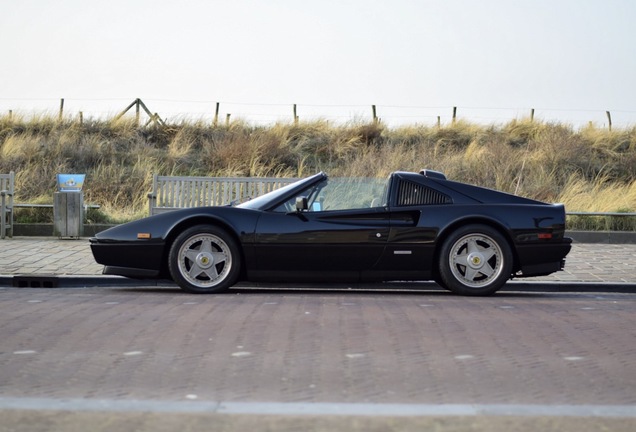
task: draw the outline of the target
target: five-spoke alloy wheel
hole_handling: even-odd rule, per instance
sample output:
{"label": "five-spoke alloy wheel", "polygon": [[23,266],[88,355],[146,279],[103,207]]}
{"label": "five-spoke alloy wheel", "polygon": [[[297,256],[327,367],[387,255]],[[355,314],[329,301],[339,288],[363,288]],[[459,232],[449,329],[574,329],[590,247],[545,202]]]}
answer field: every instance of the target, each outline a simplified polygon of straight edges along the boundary
{"label": "five-spoke alloy wheel", "polygon": [[241,260],[239,249],[234,239],[223,230],[213,225],[199,225],[187,229],[176,238],[170,250],[168,259],[170,272],[174,280],[182,289],[194,293],[206,293],[222,291],[232,286],[236,281],[240,272]]}
{"label": "five-spoke alloy wheel", "polygon": [[445,286],[452,292],[462,295],[489,295],[494,293],[502,287],[511,276],[512,264],[513,259],[511,249],[507,241],[500,232],[488,226],[475,224],[463,227],[453,232],[446,240],[442,246],[439,262],[439,275]]}

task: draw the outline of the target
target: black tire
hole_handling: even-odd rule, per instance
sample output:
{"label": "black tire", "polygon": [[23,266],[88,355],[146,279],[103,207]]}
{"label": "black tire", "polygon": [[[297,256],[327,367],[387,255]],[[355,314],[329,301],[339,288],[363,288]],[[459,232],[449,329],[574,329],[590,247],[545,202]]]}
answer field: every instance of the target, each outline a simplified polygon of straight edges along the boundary
{"label": "black tire", "polygon": [[474,224],[462,227],[453,232],[445,241],[442,246],[439,257],[439,275],[444,285],[452,292],[461,295],[484,296],[493,294],[501,288],[511,276],[513,257],[510,245],[503,235],[495,229],[485,225]]}
{"label": "black tire", "polygon": [[186,230],[177,237],[170,249],[168,260],[170,273],[173,279],[183,290],[193,293],[210,293],[219,292],[227,289],[236,283],[240,272],[241,262],[240,250],[234,238],[221,228],[211,225],[197,225]]}

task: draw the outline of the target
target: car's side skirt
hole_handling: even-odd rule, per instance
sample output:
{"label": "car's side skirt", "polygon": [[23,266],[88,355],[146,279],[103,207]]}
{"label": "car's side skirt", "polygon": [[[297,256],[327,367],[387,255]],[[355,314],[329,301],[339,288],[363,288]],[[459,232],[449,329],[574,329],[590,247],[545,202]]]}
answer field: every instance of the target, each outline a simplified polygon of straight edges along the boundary
{"label": "car's side skirt", "polygon": [[432,279],[432,275],[430,271],[365,271],[361,272],[347,271],[317,272],[295,271],[247,271],[246,280],[254,282],[368,282],[391,281],[401,280],[403,281],[426,280]]}
{"label": "car's side skirt", "polygon": [[159,275],[159,271],[155,270],[143,269],[126,267],[110,266],[105,266],[103,270],[103,274],[108,275],[117,275],[132,278],[137,278],[141,279],[148,278],[157,278]]}
{"label": "car's side skirt", "polygon": [[361,281],[365,282],[384,281],[421,281],[432,280],[432,272],[423,270],[411,271],[406,271],[402,270],[398,271],[385,271],[369,271],[361,273]]}
{"label": "car's side skirt", "polygon": [[248,271],[246,275],[246,280],[256,282],[357,282],[361,279],[358,271],[332,271],[328,272],[308,271],[261,271]]}

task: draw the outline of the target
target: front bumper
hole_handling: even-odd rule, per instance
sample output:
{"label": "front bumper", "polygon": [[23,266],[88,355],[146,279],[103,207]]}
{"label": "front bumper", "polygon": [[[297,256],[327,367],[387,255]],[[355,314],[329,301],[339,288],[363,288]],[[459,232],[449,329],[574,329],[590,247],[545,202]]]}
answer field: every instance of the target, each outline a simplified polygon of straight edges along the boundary
{"label": "front bumper", "polygon": [[126,242],[111,242],[93,238],[90,239],[92,252],[96,262],[105,266],[103,273],[110,275],[116,275],[139,278],[155,278],[159,276],[163,267],[164,255],[164,247],[163,243],[152,243],[136,241]]}

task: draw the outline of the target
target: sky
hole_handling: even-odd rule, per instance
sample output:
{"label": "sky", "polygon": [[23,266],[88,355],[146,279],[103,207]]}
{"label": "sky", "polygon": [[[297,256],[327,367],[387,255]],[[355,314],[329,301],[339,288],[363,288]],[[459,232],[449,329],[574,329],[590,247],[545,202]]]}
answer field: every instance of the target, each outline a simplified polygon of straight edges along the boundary
{"label": "sky", "polygon": [[258,124],[292,120],[293,103],[301,120],[324,119],[339,122],[370,120],[374,104],[379,118],[388,125],[427,124],[449,123],[455,106],[458,118],[480,123],[502,124],[528,116],[534,107],[536,119],[584,125],[591,121],[600,126],[607,126],[606,110],[611,112],[613,126],[636,126],[636,0],[384,0],[129,0],[0,0],[0,113],[57,113],[62,97],[66,116],[105,117],[118,113],[137,97],[164,119],[212,119],[218,101],[222,119],[227,115]]}

